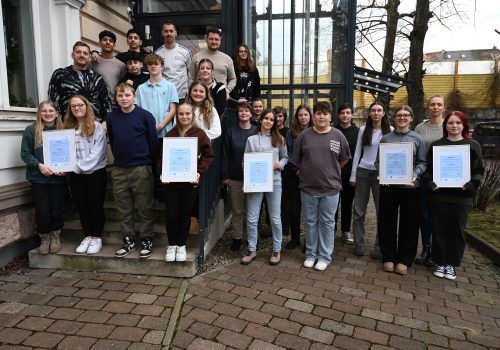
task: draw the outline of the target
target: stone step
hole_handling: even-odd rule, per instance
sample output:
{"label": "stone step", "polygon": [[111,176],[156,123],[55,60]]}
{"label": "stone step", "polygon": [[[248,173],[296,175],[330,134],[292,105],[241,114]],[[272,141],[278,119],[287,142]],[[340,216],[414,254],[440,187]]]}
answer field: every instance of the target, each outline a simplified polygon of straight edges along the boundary
{"label": "stone step", "polygon": [[165,262],[164,258],[165,254],[165,246],[153,246],[153,255],[146,259],[139,259],[139,250],[135,250],[125,257],[117,259],[114,255],[121,245],[110,244],[104,245],[102,249],[99,253],[94,255],[80,254],[75,253],[75,244],[69,243],[61,243],[62,249],[58,254],[39,255],[36,248],[29,252],[29,263],[31,268],[38,268],[61,269],[80,271],[113,272],[120,273],[141,274],[174,277],[191,277],[195,275],[198,269],[196,256],[198,251],[196,248],[187,248],[187,262]]}

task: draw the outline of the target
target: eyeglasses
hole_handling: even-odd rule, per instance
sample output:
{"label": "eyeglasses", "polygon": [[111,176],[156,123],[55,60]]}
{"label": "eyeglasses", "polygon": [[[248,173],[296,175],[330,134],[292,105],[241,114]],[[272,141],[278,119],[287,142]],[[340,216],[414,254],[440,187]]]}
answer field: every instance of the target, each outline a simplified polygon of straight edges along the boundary
{"label": "eyeglasses", "polygon": [[411,117],[411,114],[397,114],[396,113],[395,118],[403,119],[407,119]]}
{"label": "eyeglasses", "polygon": [[85,104],[81,103],[83,104],[80,104],[70,105],[70,108],[73,109],[81,109],[85,107]]}

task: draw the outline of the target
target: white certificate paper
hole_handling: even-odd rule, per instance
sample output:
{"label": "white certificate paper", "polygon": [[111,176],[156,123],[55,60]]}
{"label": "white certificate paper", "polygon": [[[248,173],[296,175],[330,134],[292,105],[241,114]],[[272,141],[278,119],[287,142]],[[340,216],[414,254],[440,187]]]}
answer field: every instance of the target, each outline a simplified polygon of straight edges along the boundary
{"label": "white certificate paper", "polygon": [[54,172],[73,172],[76,167],[75,129],[69,129],[67,130],[62,130],[46,131],[42,132],[44,164],[48,165]]}
{"label": "white certificate paper", "polygon": [[162,182],[195,182],[197,177],[197,162],[198,138],[194,137],[165,137],[163,140],[162,176]]}
{"label": "white certificate paper", "polygon": [[461,188],[466,182],[470,181],[470,145],[451,145],[447,146],[433,146],[433,180],[438,187],[456,187]]}
{"label": "white certificate paper", "polygon": [[402,142],[400,143],[381,143],[379,149],[379,180],[380,184],[411,184],[413,176],[413,143],[409,142]]}
{"label": "white certificate paper", "polygon": [[273,152],[253,152],[253,153],[244,153],[244,177],[243,190],[245,193],[256,192],[273,192]]}

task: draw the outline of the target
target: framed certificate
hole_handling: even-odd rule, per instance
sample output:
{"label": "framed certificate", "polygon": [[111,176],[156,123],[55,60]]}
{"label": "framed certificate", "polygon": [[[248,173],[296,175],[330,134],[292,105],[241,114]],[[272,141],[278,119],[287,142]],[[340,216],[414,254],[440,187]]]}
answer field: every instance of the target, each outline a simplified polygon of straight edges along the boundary
{"label": "framed certificate", "polygon": [[438,187],[461,187],[470,180],[470,145],[450,145],[448,146],[433,146],[433,180]]}
{"label": "framed certificate", "polygon": [[244,153],[244,175],[243,190],[245,193],[256,192],[273,192],[273,152],[253,152],[253,153]]}
{"label": "framed certificate", "polygon": [[42,132],[44,163],[50,167],[55,172],[73,172],[76,167],[75,129],[69,129],[67,130],[62,130],[46,131]]}
{"label": "framed certificate", "polygon": [[163,140],[162,176],[162,182],[196,182],[197,176],[197,162],[198,138],[194,137],[165,137]]}
{"label": "framed certificate", "polygon": [[380,143],[379,148],[379,180],[380,184],[411,184],[413,175],[413,143],[409,142],[402,142],[400,143]]}

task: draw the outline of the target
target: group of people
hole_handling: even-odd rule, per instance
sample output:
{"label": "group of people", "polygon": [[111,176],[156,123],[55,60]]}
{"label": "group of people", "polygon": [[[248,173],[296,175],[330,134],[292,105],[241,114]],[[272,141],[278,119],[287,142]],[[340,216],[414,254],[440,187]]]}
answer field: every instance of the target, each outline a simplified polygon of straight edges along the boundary
{"label": "group of people", "polygon": [[[234,61],[220,50],[221,32],[211,27],[206,34],[206,48],[192,56],[190,51],[176,42],[177,31],[174,24],[169,22],[162,26],[163,45],[151,55],[141,50],[141,34],[133,28],[127,34],[128,52],[112,56],[117,36],[106,30],[99,34],[100,52],[92,52],[86,43],[76,42],[72,51],[73,65],[54,71],[49,86],[49,100],[40,103],[35,123],[27,127],[22,140],[21,156],[27,166],[27,179],[31,182],[35,201],[36,229],[41,239],[39,254],[55,253],[61,249],[59,235],[64,223],[64,205],[67,177],[72,196],[76,204],[85,236],[76,249],[77,253],[97,254],[102,248],[102,235],[105,219],[103,208],[106,188],[107,135],[114,159],[111,176],[116,207],[121,217],[123,244],[114,256],[122,258],[140,246],[139,257],[146,258],[153,253],[155,183],[162,182],[166,212],[166,226],[169,244],[165,253],[165,261],[186,261],[186,241],[201,179],[213,161],[212,141],[223,136],[222,181],[229,187],[233,225],[232,250],[240,250],[245,231],[248,243],[247,254],[242,257],[241,264],[250,264],[257,256],[258,227],[262,204],[266,204],[273,240],[270,265],[280,264],[283,234],[291,234],[285,248],[293,249],[301,245],[301,217],[305,233],[305,267],[323,271],[332,261],[338,209],[340,204],[342,237],[347,244],[353,244],[356,256],[365,255],[365,216],[371,191],[377,214],[377,230],[370,256],[381,261],[383,270],[404,275],[413,263],[437,263],[436,276],[454,279],[464,251],[464,230],[468,211],[484,172],[479,144],[469,139],[467,118],[460,112],[451,112],[444,116],[445,105],[442,96],[431,96],[428,105],[429,118],[413,131],[409,128],[415,117],[409,105],[396,109],[391,127],[385,105],[375,101],[369,108],[365,125],[359,128],[352,122],[354,111],[350,105],[339,106],[335,127],[331,103],[318,101],[314,106],[300,105],[293,116],[289,129],[286,125],[287,111],[282,106],[264,110],[264,102],[260,97],[260,78],[247,45],[239,45]],[[158,171],[163,137],[196,137],[198,141],[198,161],[196,182],[188,183],[166,183]],[[470,144],[471,180],[461,188],[438,188],[432,180],[433,146]],[[380,185],[378,168],[380,143],[411,142],[413,153],[413,176],[410,185]],[[42,132],[59,129],[74,129],[76,138],[76,169],[68,175],[54,171],[44,163]],[[246,152],[273,152],[273,192],[243,193],[243,157]],[[221,127],[228,97],[237,101],[237,124],[225,130]],[[422,233],[423,253],[415,260],[419,226]],[[134,221],[134,208],[139,217],[139,236]]]}

